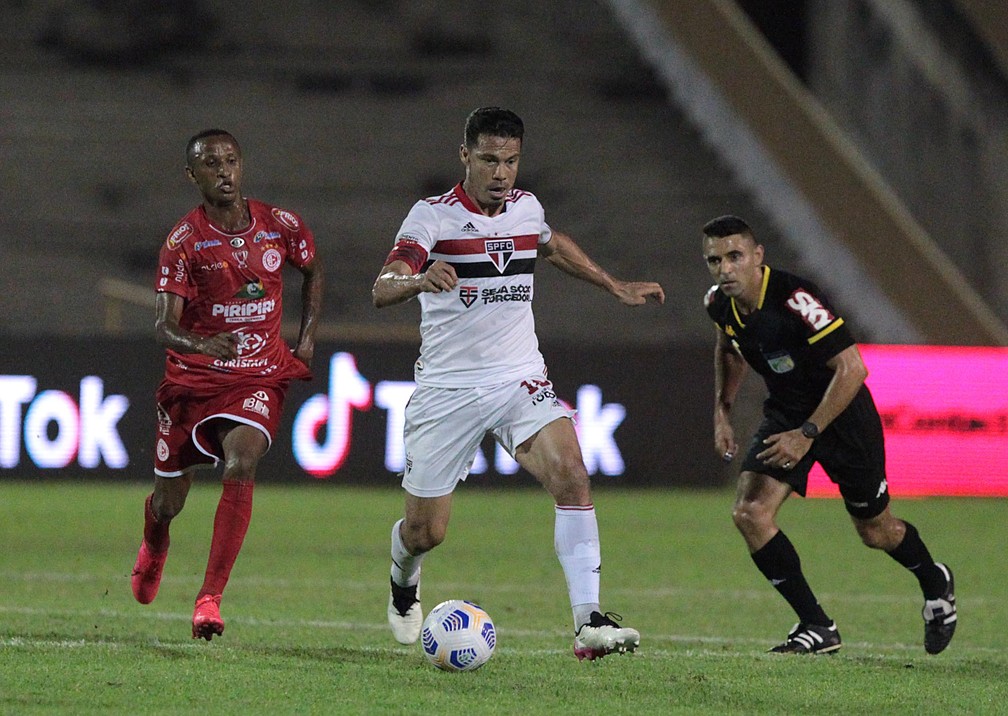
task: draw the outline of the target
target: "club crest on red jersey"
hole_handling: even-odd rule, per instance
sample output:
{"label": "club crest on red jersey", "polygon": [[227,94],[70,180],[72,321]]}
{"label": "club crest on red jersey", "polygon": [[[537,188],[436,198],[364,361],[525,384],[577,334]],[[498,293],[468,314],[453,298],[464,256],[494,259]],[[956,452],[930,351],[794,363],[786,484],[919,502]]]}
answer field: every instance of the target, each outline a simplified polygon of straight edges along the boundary
{"label": "club crest on red jersey", "polygon": [[485,251],[487,255],[497,268],[502,275],[514,252],[514,241],[510,239],[487,239],[485,242]]}
{"label": "club crest on red jersey", "polygon": [[274,248],[270,248],[263,253],[262,258],[263,267],[268,271],[273,272],[282,266],[283,260],[282,256],[278,250]]}

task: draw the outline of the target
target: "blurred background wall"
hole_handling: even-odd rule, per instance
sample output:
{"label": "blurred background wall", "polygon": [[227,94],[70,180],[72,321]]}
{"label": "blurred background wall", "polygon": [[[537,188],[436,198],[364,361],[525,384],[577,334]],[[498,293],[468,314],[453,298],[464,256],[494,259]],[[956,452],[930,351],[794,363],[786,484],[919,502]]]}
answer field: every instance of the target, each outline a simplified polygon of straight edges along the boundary
{"label": "blurred background wall", "polygon": [[[334,349],[396,343],[407,355],[418,343],[416,304],[373,310],[369,291],[404,216],[416,199],[445,192],[463,176],[457,155],[466,114],[482,104],[508,106],[525,118],[526,134],[519,184],[541,197],[551,225],[572,233],[592,256],[617,276],[661,281],[668,303],[627,311],[599,291],[543,266],[537,276],[536,321],[548,362],[574,386],[596,380],[573,348],[609,356],[675,416],[644,427],[682,447],[679,463],[700,469],[676,480],[728,479],[731,468],[710,464],[709,441],[710,347],[714,332],[700,301],[711,281],[700,255],[700,226],[714,216],[732,212],[748,219],[767,248],[767,262],[801,272],[829,290],[861,342],[1008,346],[1008,210],[1006,108],[1008,104],[1008,12],[981,0],[518,0],[506,4],[417,0],[255,0],[237,5],[219,0],[5,0],[0,9],[0,132],[3,203],[0,225],[0,335],[5,336],[0,372],[26,371],[20,347],[61,340],[61,350],[92,352],[92,364],[117,360],[102,348],[112,339],[153,346],[153,268],[166,233],[200,198],[183,173],[185,141],[198,130],[219,126],[234,133],[245,150],[245,193],[298,212],[313,229],[329,276],[321,339]],[[763,389],[751,380],[739,405],[739,432],[755,422]],[[643,357],[664,370],[635,373]],[[298,302],[297,280],[289,282],[288,306]]]}

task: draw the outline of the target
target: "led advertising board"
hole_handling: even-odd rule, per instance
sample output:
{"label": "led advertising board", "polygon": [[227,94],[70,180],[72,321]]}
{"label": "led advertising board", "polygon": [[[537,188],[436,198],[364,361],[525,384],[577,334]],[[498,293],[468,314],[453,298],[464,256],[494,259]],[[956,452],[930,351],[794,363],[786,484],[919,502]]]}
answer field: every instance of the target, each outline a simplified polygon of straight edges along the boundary
{"label": "led advertising board", "polygon": [[[0,477],[150,479],[157,424],[153,393],[162,376],[163,354],[151,340],[21,340],[5,340],[0,358]],[[546,349],[557,397],[578,411],[577,429],[587,470],[596,479],[631,485],[709,484],[720,468],[709,444],[709,420],[696,420],[699,411],[709,411],[710,351],[705,348],[660,350],[628,349],[615,356],[604,350]],[[258,480],[398,485],[404,462],[402,438],[405,405],[413,390],[412,369],[418,349],[408,346],[354,346],[320,345],[316,351],[313,381],[291,384],[280,429],[256,476]],[[536,484],[492,439],[487,438],[476,456],[468,482],[490,485]]]}
{"label": "led advertising board", "polygon": [[[980,496],[1008,496],[1008,349],[997,348],[860,345],[860,350],[869,372],[866,382],[871,390],[882,419],[886,440],[887,474],[891,494],[901,496],[947,495]],[[840,494],[817,464],[810,475],[809,496],[832,496]]]}
{"label": "led advertising board", "polygon": [[[151,479],[156,420],[153,392],[162,376],[163,354],[153,341],[93,339],[8,339],[0,346],[0,479]],[[714,455],[711,428],[712,396],[712,350],[707,346],[623,350],[556,348],[544,347],[558,397],[578,412],[577,428],[586,466],[596,485],[717,487],[733,481],[738,462],[725,466]],[[1008,349],[862,345],[860,349],[870,372],[868,380],[884,422],[890,492],[897,496],[936,495],[1008,496]],[[260,466],[258,480],[396,486],[403,466],[403,411],[414,386],[411,372],[417,349],[411,346],[321,345],[317,349],[313,381],[291,384],[279,434]],[[489,437],[476,456],[468,483],[489,486],[535,484]],[[809,496],[836,496],[836,489],[817,465],[810,476]],[[740,442],[745,445],[747,425],[736,425]]]}

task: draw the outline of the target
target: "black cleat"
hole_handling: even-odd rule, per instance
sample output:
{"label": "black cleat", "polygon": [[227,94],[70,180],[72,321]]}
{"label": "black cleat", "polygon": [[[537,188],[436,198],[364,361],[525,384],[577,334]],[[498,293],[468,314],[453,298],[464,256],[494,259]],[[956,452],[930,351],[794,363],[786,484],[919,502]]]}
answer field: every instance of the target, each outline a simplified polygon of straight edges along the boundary
{"label": "black cleat", "polygon": [[945,575],[947,582],[946,590],[941,597],[931,600],[926,600],[922,613],[925,622],[924,635],[924,644],[927,654],[937,654],[941,652],[948,646],[955,632],[957,621],[957,611],[954,590],[954,579],[950,569],[942,563],[935,564]]}
{"label": "black cleat", "polygon": [[831,622],[829,626],[823,626],[797,623],[790,632],[785,642],[769,650],[770,653],[797,654],[824,654],[836,652],[841,648],[841,638],[835,623]]}

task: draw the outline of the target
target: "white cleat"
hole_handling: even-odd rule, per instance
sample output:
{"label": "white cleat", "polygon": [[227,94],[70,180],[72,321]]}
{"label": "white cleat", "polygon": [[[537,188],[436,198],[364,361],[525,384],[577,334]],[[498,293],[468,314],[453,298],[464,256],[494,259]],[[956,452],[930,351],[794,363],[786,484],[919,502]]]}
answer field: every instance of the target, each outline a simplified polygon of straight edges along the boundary
{"label": "white cleat", "polygon": [[627,627],[620,627],[617,621],[623,619],[620,615],[610,612],[602,613],[592,612],[588,623],[581,626],[576,633],[574,644],[574,652],[579,661],[586,659],[591,661],[613,653],[625,653],[634,652],[639,645],[640,637],[638,630]]}
{"label": "white cleat", "polygon": [[402,587],[391,581],[391,591],[388,604],[388,622],[394,637],[400,644],[412,644],[418,642],[423,622],[423,615],[418,592],[418,586],[408,587]]}

